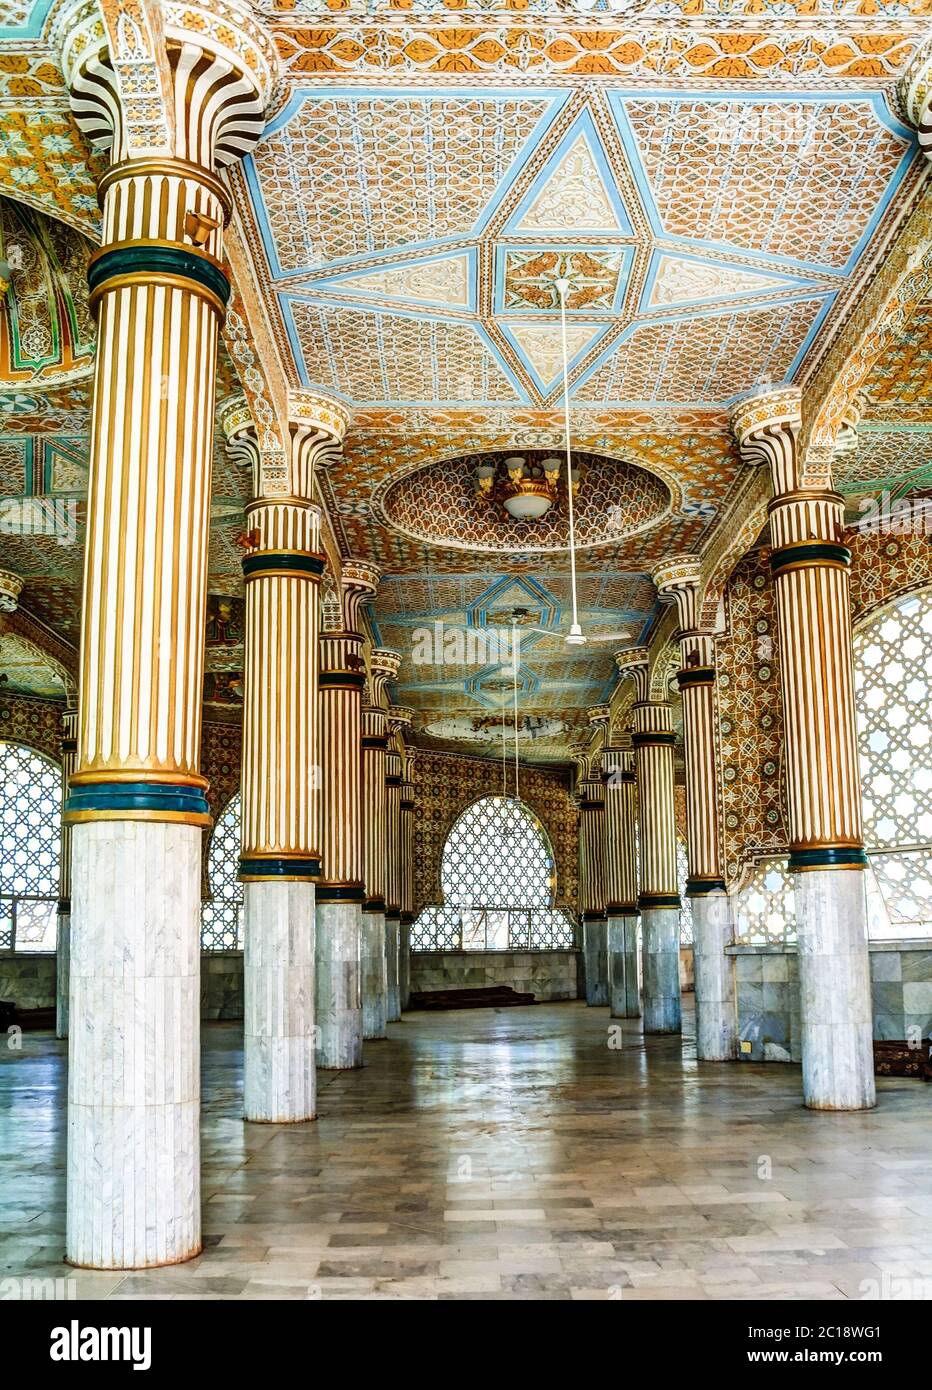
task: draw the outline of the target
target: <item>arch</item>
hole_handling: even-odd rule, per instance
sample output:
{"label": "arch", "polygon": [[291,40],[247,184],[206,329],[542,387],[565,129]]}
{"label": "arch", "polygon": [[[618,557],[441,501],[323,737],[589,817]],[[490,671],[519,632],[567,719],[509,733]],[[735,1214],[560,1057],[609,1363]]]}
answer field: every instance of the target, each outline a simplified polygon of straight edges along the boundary
{"label": "arch", "polygon": [[244,890],[238,878],[241,818],[241,797],[238,790],[228,800],[213,826],[205,857],[205,895],[202,903],[201,922],[201,947],[205,950],[235,950],[243,947],[243,912]]}
{"label": "arch", "polygon": [[556,863],[554,846],[542,820],[525,800],[493,793],[477,796],[458,811],[444,839],[439,866],[439,901],[423,907],[412,929],[412,950],[463,949],[572,949],[575,943],[574,923],[556,904]]}
{"label": "arch", "polygon": [[4,740],[0,742],[0,948],[45,951],[55,950],[59,887],[62,785],[60,765],[43,751],[19,741]]}

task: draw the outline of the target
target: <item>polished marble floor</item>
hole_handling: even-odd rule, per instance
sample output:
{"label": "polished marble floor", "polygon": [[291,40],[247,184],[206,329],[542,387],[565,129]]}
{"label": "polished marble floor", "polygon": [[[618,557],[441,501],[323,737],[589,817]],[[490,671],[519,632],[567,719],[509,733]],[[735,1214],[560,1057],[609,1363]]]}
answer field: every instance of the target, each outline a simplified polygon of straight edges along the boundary
{"label": "polished marble floor", "polygon": [[184,1266],[127,1274],[75,1271],[62,1264],[65,1047],[46,1034],[25,1035],[22,1052],[0,1050],[0,1295],[15,1298],[19,1281],[60,1277],[66,1296],[115,1298],[740,1299],[932,1297],[932,1087],[915,1081],[881,1080],[876,1111],[828,1116],[801,1108],[799,1068],[786,1065],[696,1064],[692,1039],[642,1038],[636,1023],[626,1023],[620,1050],[606,1010],[559,1004],[507,1010],[407,1015],[384,1042],[367,1045],[367,1066],[358,1073],[321,1073],[318,1122],[296,1127],[245,1125],[241,1119],[242,1056],[239,1025],[205,1024],[203,1154],[204,1254]]}

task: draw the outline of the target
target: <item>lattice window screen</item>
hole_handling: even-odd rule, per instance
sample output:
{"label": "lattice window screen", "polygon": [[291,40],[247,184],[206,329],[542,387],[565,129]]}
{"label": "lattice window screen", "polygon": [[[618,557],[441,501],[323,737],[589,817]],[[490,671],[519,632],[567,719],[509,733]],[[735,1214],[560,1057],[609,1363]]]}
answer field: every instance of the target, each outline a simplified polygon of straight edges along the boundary
{"label": "lattice window screen", "polygon": [[870,856],[869,897],[871,935],[878,937],[932,936],[932,588],[903,597],[880,611],[854,635],[855,691],[858,720],[865,838]]}
{"label": "lattice window screen", "polygon": [[796,943],[796,924],[793,875],[788,872],[786,857],[759,862],[742,889],[734,896],[735,942],[742,945],[783,945]]}
{"label": "lattice window screen", "polygon": [[208,882],[212,896],[202,903],[201,924],[201,945],[203,950],[226,950],[241,949],[243,945],[243,886],[237,879],[240,849],[241,797],[237,794],[231,798],[215,826],[208,853]]}
{"label": "lattice window screen", "polygon": [[555,878],[553,855],[539,821],[524,803],[494,795],[475,802],[456,821],[445,844],[441,862],[441,883],[445,906],[424,908],[412,928],[412,951],[438,951],[456,949],[573,949],[574,925],[563,912],[551,908]]}
{"label": "lattice window screen", "polygon": [[[59,873],[61,773],[59,766],[35,751],[10,743],[0,743],[0,949],[55,950]],[[14,913],[16,925],[14,944]]]}

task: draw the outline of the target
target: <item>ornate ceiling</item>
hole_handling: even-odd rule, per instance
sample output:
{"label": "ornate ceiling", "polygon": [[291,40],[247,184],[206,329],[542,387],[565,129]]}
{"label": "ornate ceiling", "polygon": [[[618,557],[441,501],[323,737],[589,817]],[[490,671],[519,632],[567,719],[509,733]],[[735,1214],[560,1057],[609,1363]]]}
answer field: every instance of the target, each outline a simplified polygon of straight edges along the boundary
{"label": "ornate ceiling", "polygon": [[[554,278],[566,276],[572,434],[586,474],[580,496],[580,604],[584,629],[647,641],[661,613],[649,574],[662,560],[714,550],[738,523],[743,476],[727,428],[729,404],[760,383],[817,383],[928,184],[928,172],[896,101],[896,81],[931,28],[930,0],[282,0],[256,6],[273,33],[283,69],[268,130],[251,158],[228,175],[237,210],[230,251],[238,290],[220,370],[218,404],[245,390],[261,437],[275,443],[275,386],[314,386],[343,398],[352,414],[342,460],[320,483],[338,550],[376,562],[385,574],[372,614],[374,640],[404,653],[395,698],[417,709],[416,735],[433,745],[495,752],[510,691],[502,661],[414,661],[417,631],[473,632],[522,608],[533,627],[566,628],[571,598],[558,508],[534,537],[477,511],[470,471],[484,455],[562,449],[561,350]],[[78,545],[0,534],[0,563],[24,575],[23,607],[76,643],[87,428],[86,334],[74,233],[0,203],[0,236],[12,225],[39,227],[58,267],[24,309],[66,325],[40,371],[0,373],[0,469],[5,496],[74,501]],[[8,0],[0,29],[0,192],[95,239],[100,158],[86,149],[71,117],[58,65],[52,0]],[[932,408],[928,403],[932,304],[923,304],[863,385],[858,430],[835,475],[853,501],[884,486],[922,486],[932,470]],[[520,713],[528,757],[561,758],[615,682],[611,644],[581,650],[526,633],[519,660]],[[240,644],[238,531],[250,481],[217,435],[210,568],[213,611],[208,697],[236,708]]]}

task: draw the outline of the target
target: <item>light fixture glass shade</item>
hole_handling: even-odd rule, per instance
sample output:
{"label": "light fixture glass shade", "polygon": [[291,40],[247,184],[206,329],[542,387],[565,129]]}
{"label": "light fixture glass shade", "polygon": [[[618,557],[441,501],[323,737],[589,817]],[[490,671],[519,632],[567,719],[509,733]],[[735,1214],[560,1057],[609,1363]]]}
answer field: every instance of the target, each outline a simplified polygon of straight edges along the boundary
{"label": "light fixture glass shade", "polygon": [[545,515],[552,505],[552,499],[539,492],[520,492],[505,498],[503,504],[506,511],[516,520],[536,520]]}

